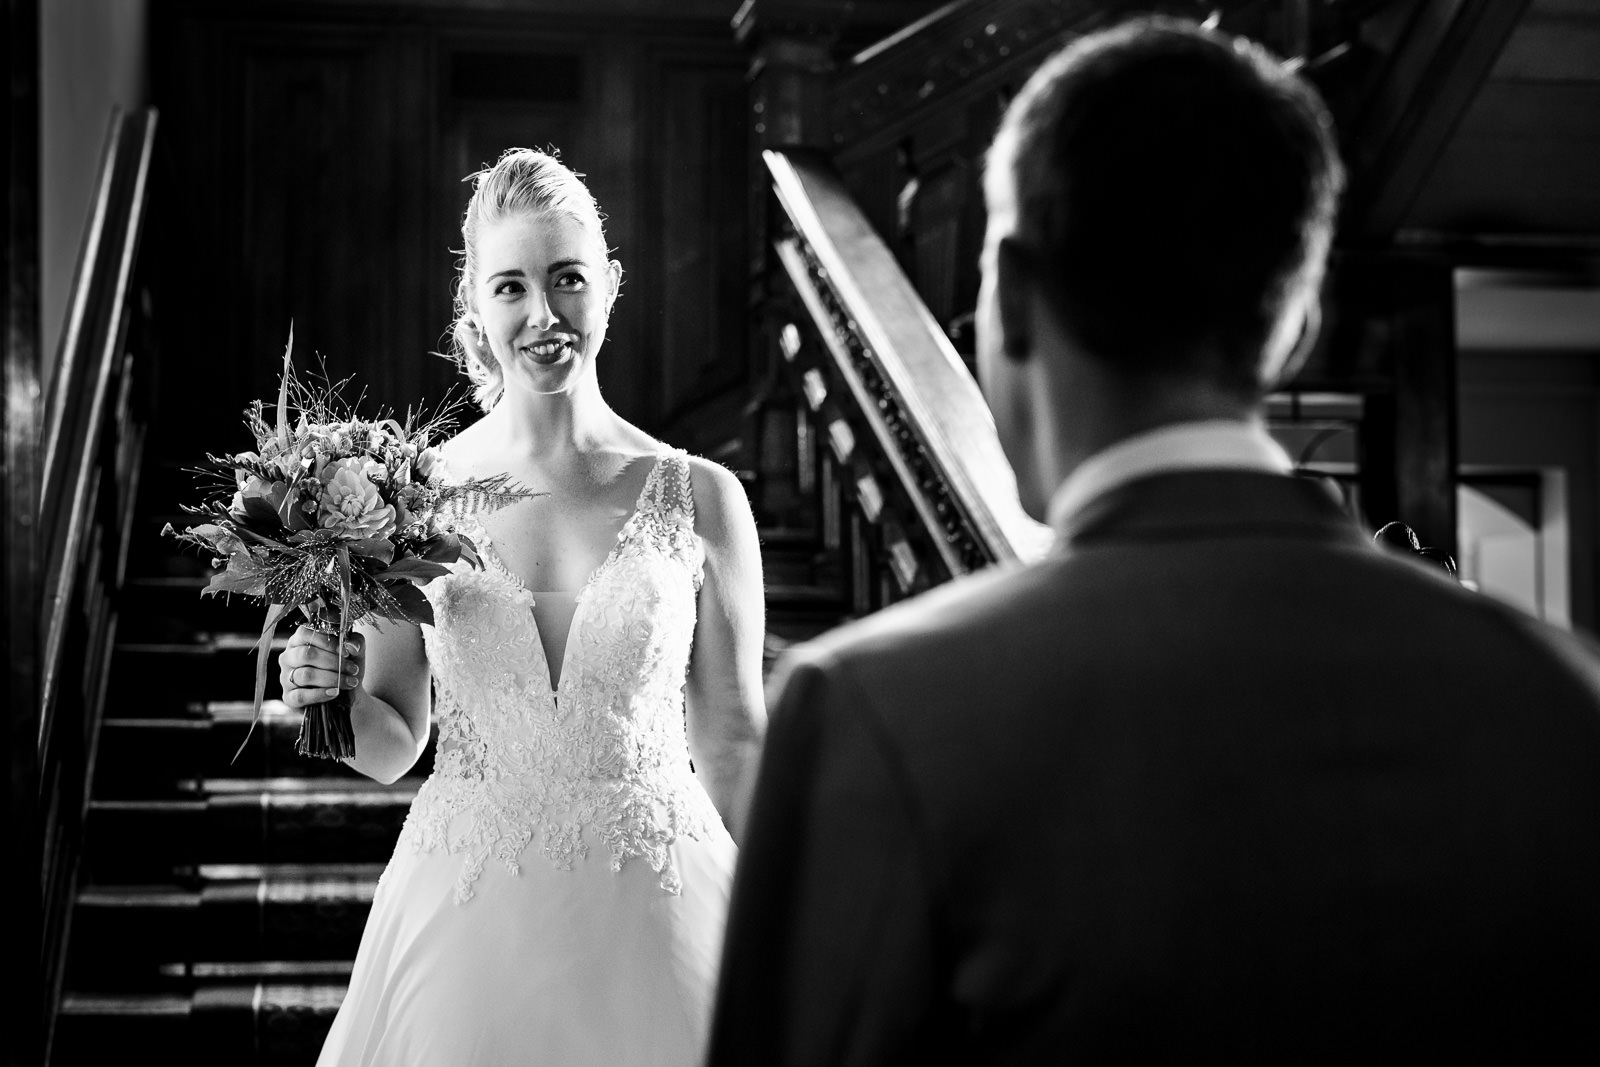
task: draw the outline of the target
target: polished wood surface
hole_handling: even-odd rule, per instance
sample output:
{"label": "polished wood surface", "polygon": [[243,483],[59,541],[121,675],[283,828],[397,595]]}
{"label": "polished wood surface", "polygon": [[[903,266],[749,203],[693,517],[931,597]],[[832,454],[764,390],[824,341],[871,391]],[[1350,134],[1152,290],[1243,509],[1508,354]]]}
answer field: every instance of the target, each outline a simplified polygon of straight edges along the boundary
{"label": "polished wood surface", "polygon": [[671,14],[546,13],[518,4],[449,11],[440,5],[359,6],[174,3],[157,10],[155,99],[168,107],[163,169],[181,193],[158,234],[167,306],[182,307],[182,321],[168,337],[169,432],[180,419],[190,440],[161,442],[163,455],[193,449],[198,423],[205,422],[208,448],[238,439],[238,413],[250,399],[275,395],[277,356],[293,319],[303,367],[320,353],[335,378],[355,374],[373,406],[435,402],[461,380],[451,362],[428,354],[446,348],[460,219],[470,190],[461,180],[511,146],[555,147],[585,177],[607,217],[607,237],[626,274],[598,370],[603,391],[620,413],[659,435],[702,427],[695,410],[707,396],[747,382],[743,213],[725,207],[743,202],[747,181],[742,59],[726,20]]}
{"label": "polished wood surface", "polygon": [[40,880],[32,875],[39,862],[41,843],[38,819],[38,565],[41,551],[37,531],[39,432],[42,408],[40,386],[39,168],[40,160],[39,0],[6,0],[5,15],[8,97],[3,145],[6,179],[3,307],[5,397],[0,412],[4,470],[0,547],[3,551],[4,620],[0,627],[0,653],[7,665],[5,738],[8,786],[4,824],[6,862],[11,873],[4,898],[14,926],[6,966],[8,994],[4,1014],[8,1065],[23,1067],[41,1062],[52,1004],[44,994],[40,961],[44,945]]}
{"label": "polished wood surface", "polygon": [[[1408,520],[1437,548],[1455,545],[1454,265],[1489,262],[1521,270],[1590,270],[1600,228],[1600,182],[1585,180],[1600,160],[1600,137],[1589,113],[1600,71],[1584,42],[1600,41],[1600,11],[1578,0],[1514,0],[1510,3],[1372,0],[1352,5],[1217,4],[1222,29],[1255,37],[1305,70],[1333,108],[1352,176],[1325,298],[1326,327],[1309,363],[1275,408],[1304,419],[1301,396],[1328,394],[1350,399],[1361,443],[1360,507],[1373,527],[1396,517]],[[941,6],[916,25],[850,57],[838,57],[826,88],[830,121],[812,143],[831,157],[853,199],[898,260],[928,312],[970,363],[979,242],[984,222],[979,181],[982,155],[1005,101],[1041,58],[1075,35],[1154,5],[1041,0],[1013,4],[968,0]]]}
{"label": "polished wood surface", "polygon": [[[1014,476],[1001,450],[992,419],[975,382],[883,242],[854,203],[833,169],[818,155],[802,151],[770,152],[764,154],[777,196],[801,238],[815,256],[849,318],[849,328],[858,333],[936,468],[943,476],[984,546],[999,560],[1036,556],[1041,535],[1017,503]],[[936,531],[944,526],[937,514],[923,514],[923,522]],[[907,443],[884,439],[880,445],[896,455]],[[857,404],[872,406],[872,398],[861,395]],[[900,470],[902,478],[916,485],[908,470]],[[835,324],[828,322],[823,331],[826,338]]]}
{"label": "polished wood surface", "polygon": [[138,282],[138,252],[148,202],[155,115],[148,110],[112,116],[98,184],[99,193],[77,271],[61,357],[44,413],[42,478],[30,505],[37,508],[38,561],[36,690],[27,715],[37,767],[36,784],[41,947],[38,961],[47,1042],[55,1016],[64,975],[65,949],[83,847],[84,823],[117,623],[117,600],[130,539],[144,434],[133,385],[133,350],[147,341],[148,331],[129,329],[147,310]]}
{"label": "polished wood surface", "polygon": [[156,124],[153,112],[112,118],[96,201],[63,335],[62,357],[53,381],[44,428],[44,460],[41,487],[41,538],[51,549],[45,568],[41,605],[41,705],[45,713],[38,739],[41,752],[48,748],[51,717],[64,666],[75,675],[82,664],[66,661],[65,644],[78,583],[83,579],[81,561],[96,552],[98,492],[105,463],[102,448],[110,407],[117,401],[111,390],[124,357],[123,347],[131,314],[135,268],[144,224]]}

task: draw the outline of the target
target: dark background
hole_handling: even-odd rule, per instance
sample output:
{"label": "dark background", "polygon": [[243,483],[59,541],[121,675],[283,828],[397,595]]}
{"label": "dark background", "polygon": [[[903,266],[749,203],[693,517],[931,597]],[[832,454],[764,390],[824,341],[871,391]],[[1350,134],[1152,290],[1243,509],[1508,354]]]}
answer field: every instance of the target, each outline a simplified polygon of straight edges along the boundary
{"label": "dark background", "polygon": [[[744,58],[724,17],[651,18],[639,13],[667,5],[546,5],[554,10],[457,10],[428,5],[226,4],[172,0],[151,7],[151,98],[161,114],[156,225],[150,233],[166,345],[161,373],[169,396],[184,398],[170,416],[219,444],[245,402],[275,394],[283,340],[292,319],[300,366],[320,353],[333,377],[356,375],[376,406],[436,402],[459,377],[452,363],[427,354],[445,349],[467,176],[512,146],[554,147],[587,181],[608,218],[608,237],[627,274],[599,368],[602,389],[620,414],[659,434],[693,421],[694,410],[744,381],[747,361],[744,308],[746,156]],[[200,385],[206,403],[197,411],[190,385]]]}

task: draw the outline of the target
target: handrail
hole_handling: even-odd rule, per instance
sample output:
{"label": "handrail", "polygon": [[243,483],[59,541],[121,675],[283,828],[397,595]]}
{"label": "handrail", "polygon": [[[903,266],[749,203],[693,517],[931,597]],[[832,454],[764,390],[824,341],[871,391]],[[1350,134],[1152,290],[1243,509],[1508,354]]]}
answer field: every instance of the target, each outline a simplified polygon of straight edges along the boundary
{"label": "handrail", "polygon": [[93,213],[86,232],[46,410],[40,507],[40,543],[47,551],[40,617],[41,710],[38,739],[41,754],[47,749],[63,651],[77,574],[76,564],[92,523],[93,489],[110,380],[127,330],[129,293],[143,223],[156,123],[154,110],[113,114],[104,151]]}
{"label": "handrail", "polygon": [[793,232],[778,243],[778,256],[816,324],[856,403],[952,575],[965,574],[989,563],[1036,558],[1048,542],[1048,531],[1024,514],[1017,499],[1014,474],[1001,449],[991,415],[973,379],[891,253],[851,197],[826,157],[808,149],[763,152],[777,198]]}
{"label": "handrail", "polygon": [[24,713],[37,715],[37,825],[39,846],[40,954],[44,1047],[48,1058],[64,972],[64,946],[78,874],[82,835],[92,784],[99,725],[117,622],[116,607],[143,431],[132,411],[129,384],[134,359],[124,348],[136,307],[132,297],[139,242],[146,212],[156,118],[153,109],[112,114],[91,216],[83,244],[41,434],[43,456],[37,535],[43,573],[38,595],[38,701]]}

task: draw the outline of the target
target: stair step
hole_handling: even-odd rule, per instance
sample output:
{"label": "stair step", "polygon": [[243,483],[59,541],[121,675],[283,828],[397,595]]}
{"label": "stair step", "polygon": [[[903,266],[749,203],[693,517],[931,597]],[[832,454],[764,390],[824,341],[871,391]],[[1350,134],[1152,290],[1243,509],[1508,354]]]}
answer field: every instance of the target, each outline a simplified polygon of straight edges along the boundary
{"label": "stair step", "polygon": [[202,863],[381,862],[388,860],[421,778],[407,777],[388,787],[354,776],[350,778],[281,778],[266,780],[206,780],[195,783],[198,796],[192,799],[96,799],[90,805],[85,853],[90,884],[165,883],[176,871],[197,869]]}
{"label": "stair step", "polygon": [[300,974],[306,961],[348,961],[354,957],[383,865],[341,865],[322,868],[310,865],[253,870],[244,878],[203,878],[199,889],[175,885],[93,886],[78,892],[69,980],[75,990],[114,988],[148,982],[159,975],[167,981],[195,976],[195,967],[236,966],[260,978],[264,962],[278,965],[282,974]]}
{"label": "stair step", "polygon": [[[113,1063],[133,1059],[159,1059],[175,1063],[194,1058],[195,1050],[189,1022],[193,998],[187,994],[82,994],[74,992],[64,995],[59,1008],[50,1062],[64,1064]],[[141,1050],[143,1055],[129,1057],[131,1050]]]}
{"label": "stair step", "polygon": [[[256,667],[255,637],[233,634],[219,634],[197,642],[159,642],[119,641],[113,652],[106,713],[120,717],[137,714],[169,715],[186,704],[197,701],[236,699],[253,693]],[[268,664],[268,693],[276,692],[276,658],[287,642],[287,635],[275,636]],[[125,633],[137,633],[137,627],[130,622]]]}
{"label": "stair step", "polygon": [[177,994],[187,992],[191,984],[183,974],[162,975],[161,965],[169,961],[187,961],[195,953],[200,893],[177,886],[97,887],[80,891],[75,902],[66,974],[69,988],[82,995],[107,995],[132,989],[148,993],[161,991]]}
{"label": "stair step", "polygon": [[195,549],[163,535],[162,531],[169,522],[177,529],[199,524],[201,520],[177,512],[175,506],[168,510],[166,501],[153,500],[146,486],[141,486],[140,501],[151,501],[161,509],[160,513],[151,512],[148,505],[141,505],[139,514],[131,525],[128,547],[128,575],[141,577],[158,576],[208,576],[211,572],[210,557],[199,553]]}
{"label": "stair step", "polygon": [[194,999],[193,1032],[197,1046],[215,1055],[215,1050],[256,1048],[256,1063],[262,1067],[312,1067],[347,991],[347,983],[342,982],[262,983],[251,986],[206,985],[196,990]]}
{"label": "stair step", "polygon": [[191,574],[144,576],[127,579],[119,595],[119,611],[127,618],[140,620],[138,631],[145,640],[177,642],[202,639],[211,634],[231,632],[258,634],[267,608],[253,600],[240,596],[216,596],[203,594],[210,573]]}
{"label": "stair step", "polygon": [[265,864],[257,863],[203,864],[196,869],[196,876],[204,882],[213,883],[264,880],[283,881],[287,880],[324,878],[365,879],[375,883],[386,865],[387,861],[362,863],[342,862],[316,863],[283,863]]}
{"label": "stair step", "polygon": [[265,982],[247,985],[202,985],[190,995],[150,994],[90,995],[74,993],[64,996],[57,1024],[53,1062],[69,1064],[111,1062],[225,1062],[242,1067],[309,1067],[315,1060],[347,987],[342,981],[294,983]]}
{"label": "stair step", "polygon": [[350,958],[331,960],[203,961],[190,965],[162,965],[162,975],[174,977],[182,976],[196,981],[214,984],[237,983],[253,983],[265,980],[276,982],[337,982],[347,984],[353,969],[353,952]]}
{"label": "stair step", "polygon": [[[184,780],[232,777],[323,777],[352,776],[357,773],[338,761],[304,757],[294,752],[302,715],[279,700],[264,701],[260,717],[251,733],[252,709],[251,701],[194,702],[180,715],[107,718],[103,723],[95,785],[96,797],[104,799],[158,797],[175,791]],[[432,770],[434,745],[431,739],[411,774],[425,777]]]}

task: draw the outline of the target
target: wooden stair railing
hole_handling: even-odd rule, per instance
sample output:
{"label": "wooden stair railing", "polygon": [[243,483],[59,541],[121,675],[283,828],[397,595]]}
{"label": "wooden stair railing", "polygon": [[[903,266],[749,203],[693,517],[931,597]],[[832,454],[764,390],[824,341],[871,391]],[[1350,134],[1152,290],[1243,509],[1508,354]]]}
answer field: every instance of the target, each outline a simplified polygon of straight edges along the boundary
{"label": "wooden stair railing", "polygon": [[[1327,99],[1343,138],[1351,185],[1325,295],[1323,337],[1298,379],[1273,398],[1269,411],[1275,430],[1295,455],[1304,454],[1348,482],[1366,521],[1373,526],[1401,517],[1435,545],[1450,547],[1455,537],[1454,294],[1448,257],[1409,247],[1396,236],[1408,203],[1527,0],[1004,0],[956,0],[847,59],[832,56],[838,29],[818,24],[805,0],[753,0],[735,26],[756,58],[752,65],[753,130],[765,148],[797,173],[830,176],[832,202],[846,202],[900,269],[922,311],[921,333],[930,323],[969,370],[974,366],[974,319],[984,218],[980,180],[983,156],[1004,105],[1043,59],[1071,38],[1137,13],[1159,11],[1205,19],[1263,42],[1306,74]],[[777,246],[754,297],[776,306],[791,293],[822,338],[838,333],[825,300],[803,298],[816,256],[791,237],[795,220],[778,216],[763,244]],[[934,410],[900,400],[915,438],[937,438],[921,421]],[[863,270],[852,253],[827,275],[836,282]],[[895,397],[923,395],[921,380]],[[877,276],[864,288],[878,298]],[[882,355],[881,336],[866,345]]]}
{"label": "wooden stair railing", "polygon": [[783,357],[795,376],[817,439],[824,442],[821,483],[825,497],[822,514],[837,527],[824,538],[848,551],[853,607],[857,614],[990,564],[1034,557],[1045,547],[1045,533],[1020,510],[1013,477],[978,387],[887,247],[820,152],[793,150],[764,152],[779,215],[772,251],[788,288],[777,332]]}
{"label": "wooden stair railing", "polygon": [[37,726],[41,836],[40,889],[44,915],[40,969],[45,993],[47,1042],[59,1002],[65,939],[70,918],[109,659],[117,624],[115,603],[126,562],[144,433],[130,328],[138,317],[136,267],[147,202],[156,114],[150,109],[113,115],[45,413],[38,535],[43,569],[39,616],[40,680]]}

